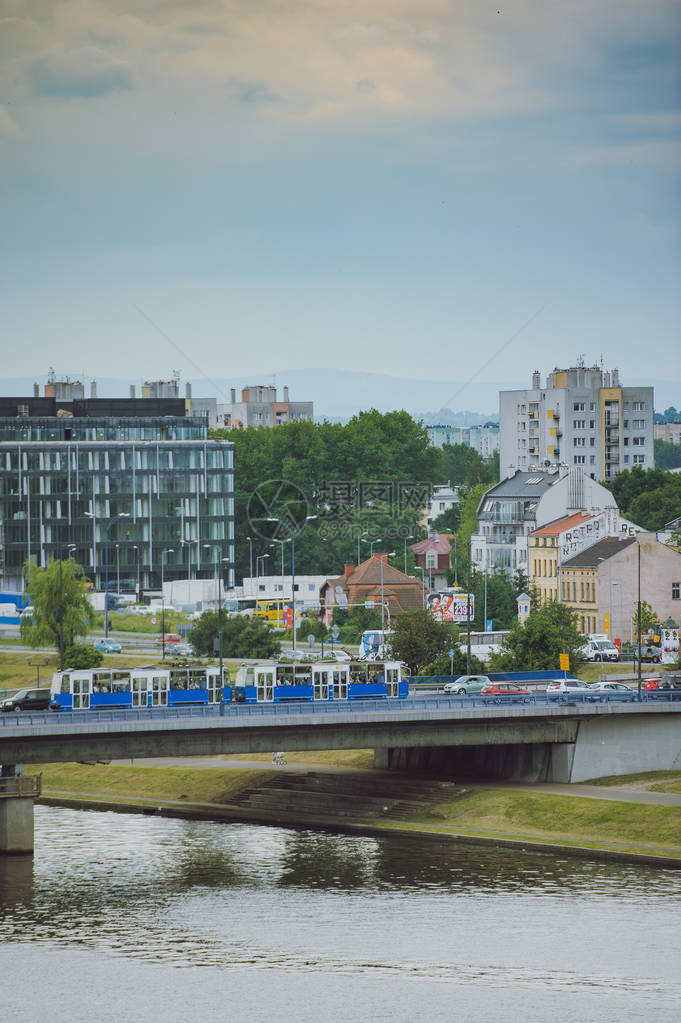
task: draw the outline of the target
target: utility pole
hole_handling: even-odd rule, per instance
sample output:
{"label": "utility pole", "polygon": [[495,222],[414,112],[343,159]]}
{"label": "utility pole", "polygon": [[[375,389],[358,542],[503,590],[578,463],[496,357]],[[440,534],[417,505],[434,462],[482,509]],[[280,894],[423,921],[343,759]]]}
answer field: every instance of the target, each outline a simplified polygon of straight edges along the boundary
{"label": "utility pole", "polygon": [[468,572],[467,601],[467,674],[470,674],[471,670],[471,632],[470,609],[470,588],[471,584],[470,581],[471,577],[470,564],[469,562]]}
{"label": "utility pole", "polygon": [[637,683],[639,701],[641,697],[641,686],[642,682],[641,671],[641,554],[640,539],[637,538],[637,563],[638,589],[637,610],[638,608],[637,620],[638,662]]}

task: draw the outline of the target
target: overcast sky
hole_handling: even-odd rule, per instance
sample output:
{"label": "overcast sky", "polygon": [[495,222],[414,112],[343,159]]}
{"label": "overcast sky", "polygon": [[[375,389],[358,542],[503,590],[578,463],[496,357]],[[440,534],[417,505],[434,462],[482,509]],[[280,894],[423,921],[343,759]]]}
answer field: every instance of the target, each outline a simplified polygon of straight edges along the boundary
{"label": "overcast sky", "polygon": [[339,367],[431,379],[464,379],[485,363],[540,308],[550,303],[479,378],[515,381],[584,358],[620,368],[625,384],[661,376],[680,378],[681,213],[679,199],[681,5],[675,0],[515,0],[208,0],[0,0],[0,192],[2,207],[0,292],[5,376],[82,373],[94,376],[196,377],[196,370],[133,306],[139,306],[207,376],[261,378],[289,368]]}

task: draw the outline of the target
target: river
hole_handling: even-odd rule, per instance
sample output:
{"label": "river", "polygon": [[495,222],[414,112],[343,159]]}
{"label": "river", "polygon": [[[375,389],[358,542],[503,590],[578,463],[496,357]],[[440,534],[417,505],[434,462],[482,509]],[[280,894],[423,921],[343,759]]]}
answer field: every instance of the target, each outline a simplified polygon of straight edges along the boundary
{"label": "river", "polygon": [[445,843],[418,837],[368,838],[275,828],[37,807],[35,857],[0,858],[0,969],[3,1019],[16,1023],[98,1023],[250,1021],[413,1021],[498,1020],[618,1023],[631,1020],[677,1021],[681,1004],[679,945],[681,874],[673,871]]}

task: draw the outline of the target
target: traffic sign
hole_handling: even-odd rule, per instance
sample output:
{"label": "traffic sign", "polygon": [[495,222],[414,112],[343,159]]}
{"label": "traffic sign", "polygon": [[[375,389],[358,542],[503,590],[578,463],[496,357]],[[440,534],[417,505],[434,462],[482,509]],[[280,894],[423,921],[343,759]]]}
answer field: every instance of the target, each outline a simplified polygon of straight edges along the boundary
{"label": "traffic sign", "polygon": [[334,640],[337,640],[339,636],[340,630],[339,626],[336,624],[334,624],[331,629],[331,634]]}

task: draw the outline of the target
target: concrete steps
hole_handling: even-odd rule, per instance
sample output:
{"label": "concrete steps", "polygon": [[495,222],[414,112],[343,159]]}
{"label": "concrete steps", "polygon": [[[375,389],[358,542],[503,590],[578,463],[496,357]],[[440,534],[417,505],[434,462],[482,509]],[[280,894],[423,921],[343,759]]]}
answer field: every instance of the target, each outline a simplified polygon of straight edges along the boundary
{"label": "concrete steps", "polygon": [[322,818],[343,820],[380,818],[398,820],[426,811],[435,803],[446,801],[457,793],[452,783],[426,780],[422,781],[379,774],[298,772],[282,772],[260,787],[245,790],[235,798],[233,805],[262,814],[294,816],[300,820]]}

